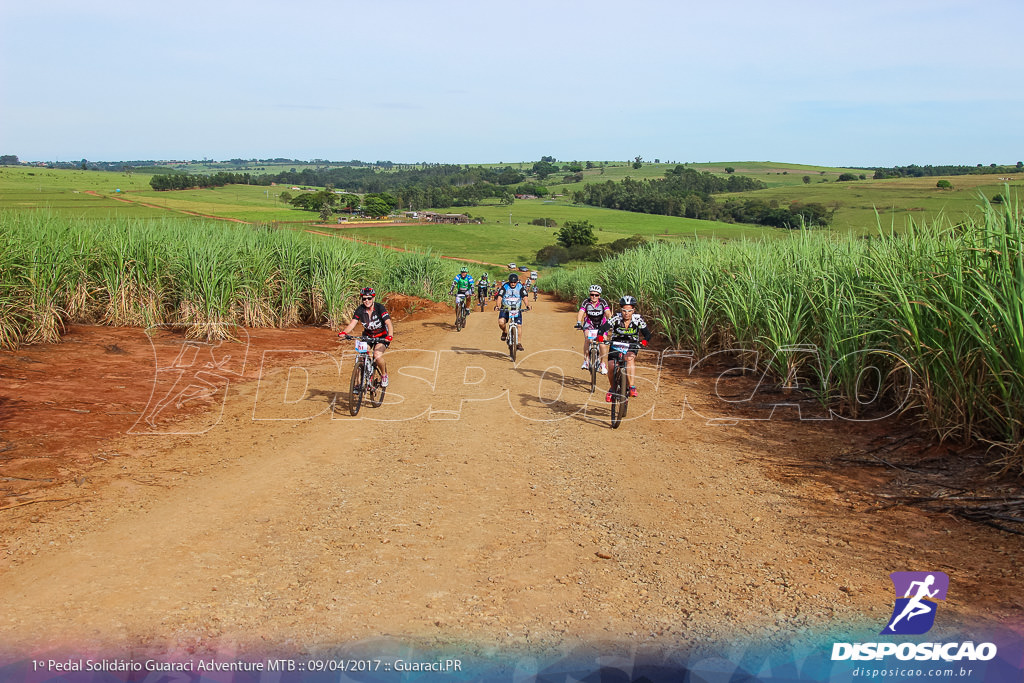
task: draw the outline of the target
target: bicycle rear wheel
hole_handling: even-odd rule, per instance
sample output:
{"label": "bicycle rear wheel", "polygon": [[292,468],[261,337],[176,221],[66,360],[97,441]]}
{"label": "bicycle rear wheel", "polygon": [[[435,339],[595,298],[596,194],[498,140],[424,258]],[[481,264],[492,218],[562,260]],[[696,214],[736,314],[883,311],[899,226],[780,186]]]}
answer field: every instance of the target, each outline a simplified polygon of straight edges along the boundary
{"label": "bicycle rear wheel", "polygon": [[510,358],[514,362],[516,358],[518,339],[517,327],[510,324],[508,334],[508,342]]}
{"label": "bicycle rear wheel", "polygon": [[618,369],[618,363],[616,369],[611,389],[611,425],[613,429],[618,428],[621,423],[621,419],[623,414],[620,402],[622,397],[620,393],[621,377],[620,373]]}
{"label": "bicycle rear wheel", "polygon": [[352,416],[356,416],[359,412],[366,389],[362,382],[363,368],[363,361],[359,358],[355,363],[353,368],[350,382],[349,403],[349,411]]}

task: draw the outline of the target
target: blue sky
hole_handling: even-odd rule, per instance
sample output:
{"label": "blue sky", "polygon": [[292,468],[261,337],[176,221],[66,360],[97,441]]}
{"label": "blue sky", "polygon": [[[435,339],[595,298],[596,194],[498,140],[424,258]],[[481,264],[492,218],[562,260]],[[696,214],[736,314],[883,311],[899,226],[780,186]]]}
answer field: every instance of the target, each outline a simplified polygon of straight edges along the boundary
{"label": "blue sky", "polygon": [[476,163],[534,161],[547,154],[562,160],[658,159],[685,162],[754,160],[835,165],[1014,163],[1024,157],[1024,53],[1021,49],[1022,0],[748,1],[721,3],[641,0],[490,3],[455,0],[386,0],[283,3],[179,0],[173,3],[120,0],[21,2],[0,1],[0,152],[29,160],[225,159],[274,157]]}

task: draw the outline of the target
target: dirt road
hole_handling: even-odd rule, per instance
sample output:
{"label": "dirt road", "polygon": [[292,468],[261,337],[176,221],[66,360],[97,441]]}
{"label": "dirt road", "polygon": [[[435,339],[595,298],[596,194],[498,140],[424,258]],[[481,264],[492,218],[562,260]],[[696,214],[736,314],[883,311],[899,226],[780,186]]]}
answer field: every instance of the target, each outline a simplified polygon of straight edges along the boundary
{"label": "dirt road", "polygon": [[[655,352],[642,362],[640,392],[620,430],[610,430],[603,389],[591,396],[580,367],[580,340],[569,305],[544,298],[525,316],[524,351],[513,365],[499,341],[495,312],[473,313],[460,333],[447,313],[400,321],[389,357],[392,384],[384,406],[351,416],[330,406],[345,397],[350,366],[325,330],[294,331],[250,347],[244,372],[230,369],[240,359],[239,345],[221,347],[199,368],[232,380],[223,394],[211,389],[188,418],[162,421],[153,406],[127,397],[118,411],[109,409],[118,392],[133,382],[153,383],[153,364],[182,344],[171,339],[130,347],[127,333],[79,330],[62,348],[79,359],[74,374],[45,371],[54,349],[26,349],[2,357],[6,378],[25,379],[4,404],[0,480],[10,486],[49,477],[46,488],[11,489],[0,501],[0,648],[15,653],[67,650],[187,653],[289,650],[309,653],[379,637],[419,645],[555,651],[583,644],[633,651],[743,637],[784,639],[803,629],[880,628],[892,609],[891,571],[941,569],[952,578],[943,623],[948,629],[967,622],[1022,623],[1020,537],[909,508],[881,510],[868,490],[882,481],[878,470],[826,467],[834,456],[874,446],[903,425],[897,422],[799,421],[794,410],[730,406],[716,396],[716,373],[687,374],[683,360],[659,362]],[[40,434],[17,408],[32,388],[55,397],[74,377],[79,391],[34,408],[36,416],[63,406],[61,423]],[[121,434],[94,434],[88,425],[103,412],[121,416]],[[35,459],[47,474],[26,475]]]}

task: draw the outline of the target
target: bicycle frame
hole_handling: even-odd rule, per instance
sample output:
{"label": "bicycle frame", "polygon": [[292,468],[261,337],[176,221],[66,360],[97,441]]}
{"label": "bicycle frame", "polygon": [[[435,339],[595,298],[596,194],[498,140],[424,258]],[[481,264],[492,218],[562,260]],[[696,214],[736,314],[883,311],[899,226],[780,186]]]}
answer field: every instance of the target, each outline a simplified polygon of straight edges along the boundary
{"label": "bicycle frame", "polygon": [[518,330],[519,324],[514,320],[520,316],[523,310],[522,299],[518,297],[506,297],[502,302],[501,310],[507,311],[508,315],[505,331],[511,360],[515,361],[518,339]]}
{"label": "bicycle frame", "polygon": [[626,416],[629,398],[627,362],[626,356],[630,349],[630,342],[611,342],[609,353],[609,361],[612,362],[612,353],[615,353],[613,376],[611,390],[612,397],[611,406],[611,427],[617,429],[621,423],[622,418]]}
{"label": "bicycle frame", "polygon": [[467,292],[463,293],[456,293],[456,315],[455,326],[457,331],[461,331],[465,324],[469,309],[471,292]]}

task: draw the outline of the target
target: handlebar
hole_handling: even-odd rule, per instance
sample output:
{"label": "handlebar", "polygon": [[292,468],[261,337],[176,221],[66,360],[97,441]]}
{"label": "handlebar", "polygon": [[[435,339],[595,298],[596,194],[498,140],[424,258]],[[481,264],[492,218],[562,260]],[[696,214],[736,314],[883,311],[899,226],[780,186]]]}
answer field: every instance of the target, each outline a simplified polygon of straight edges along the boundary
{"label": "handlebar", "polygon": [[338,333],[339,341],[363,341],[369,343],[377,343],[387,341],[386,337],[375,337],[364,335],[349,335],[341,333]]}

